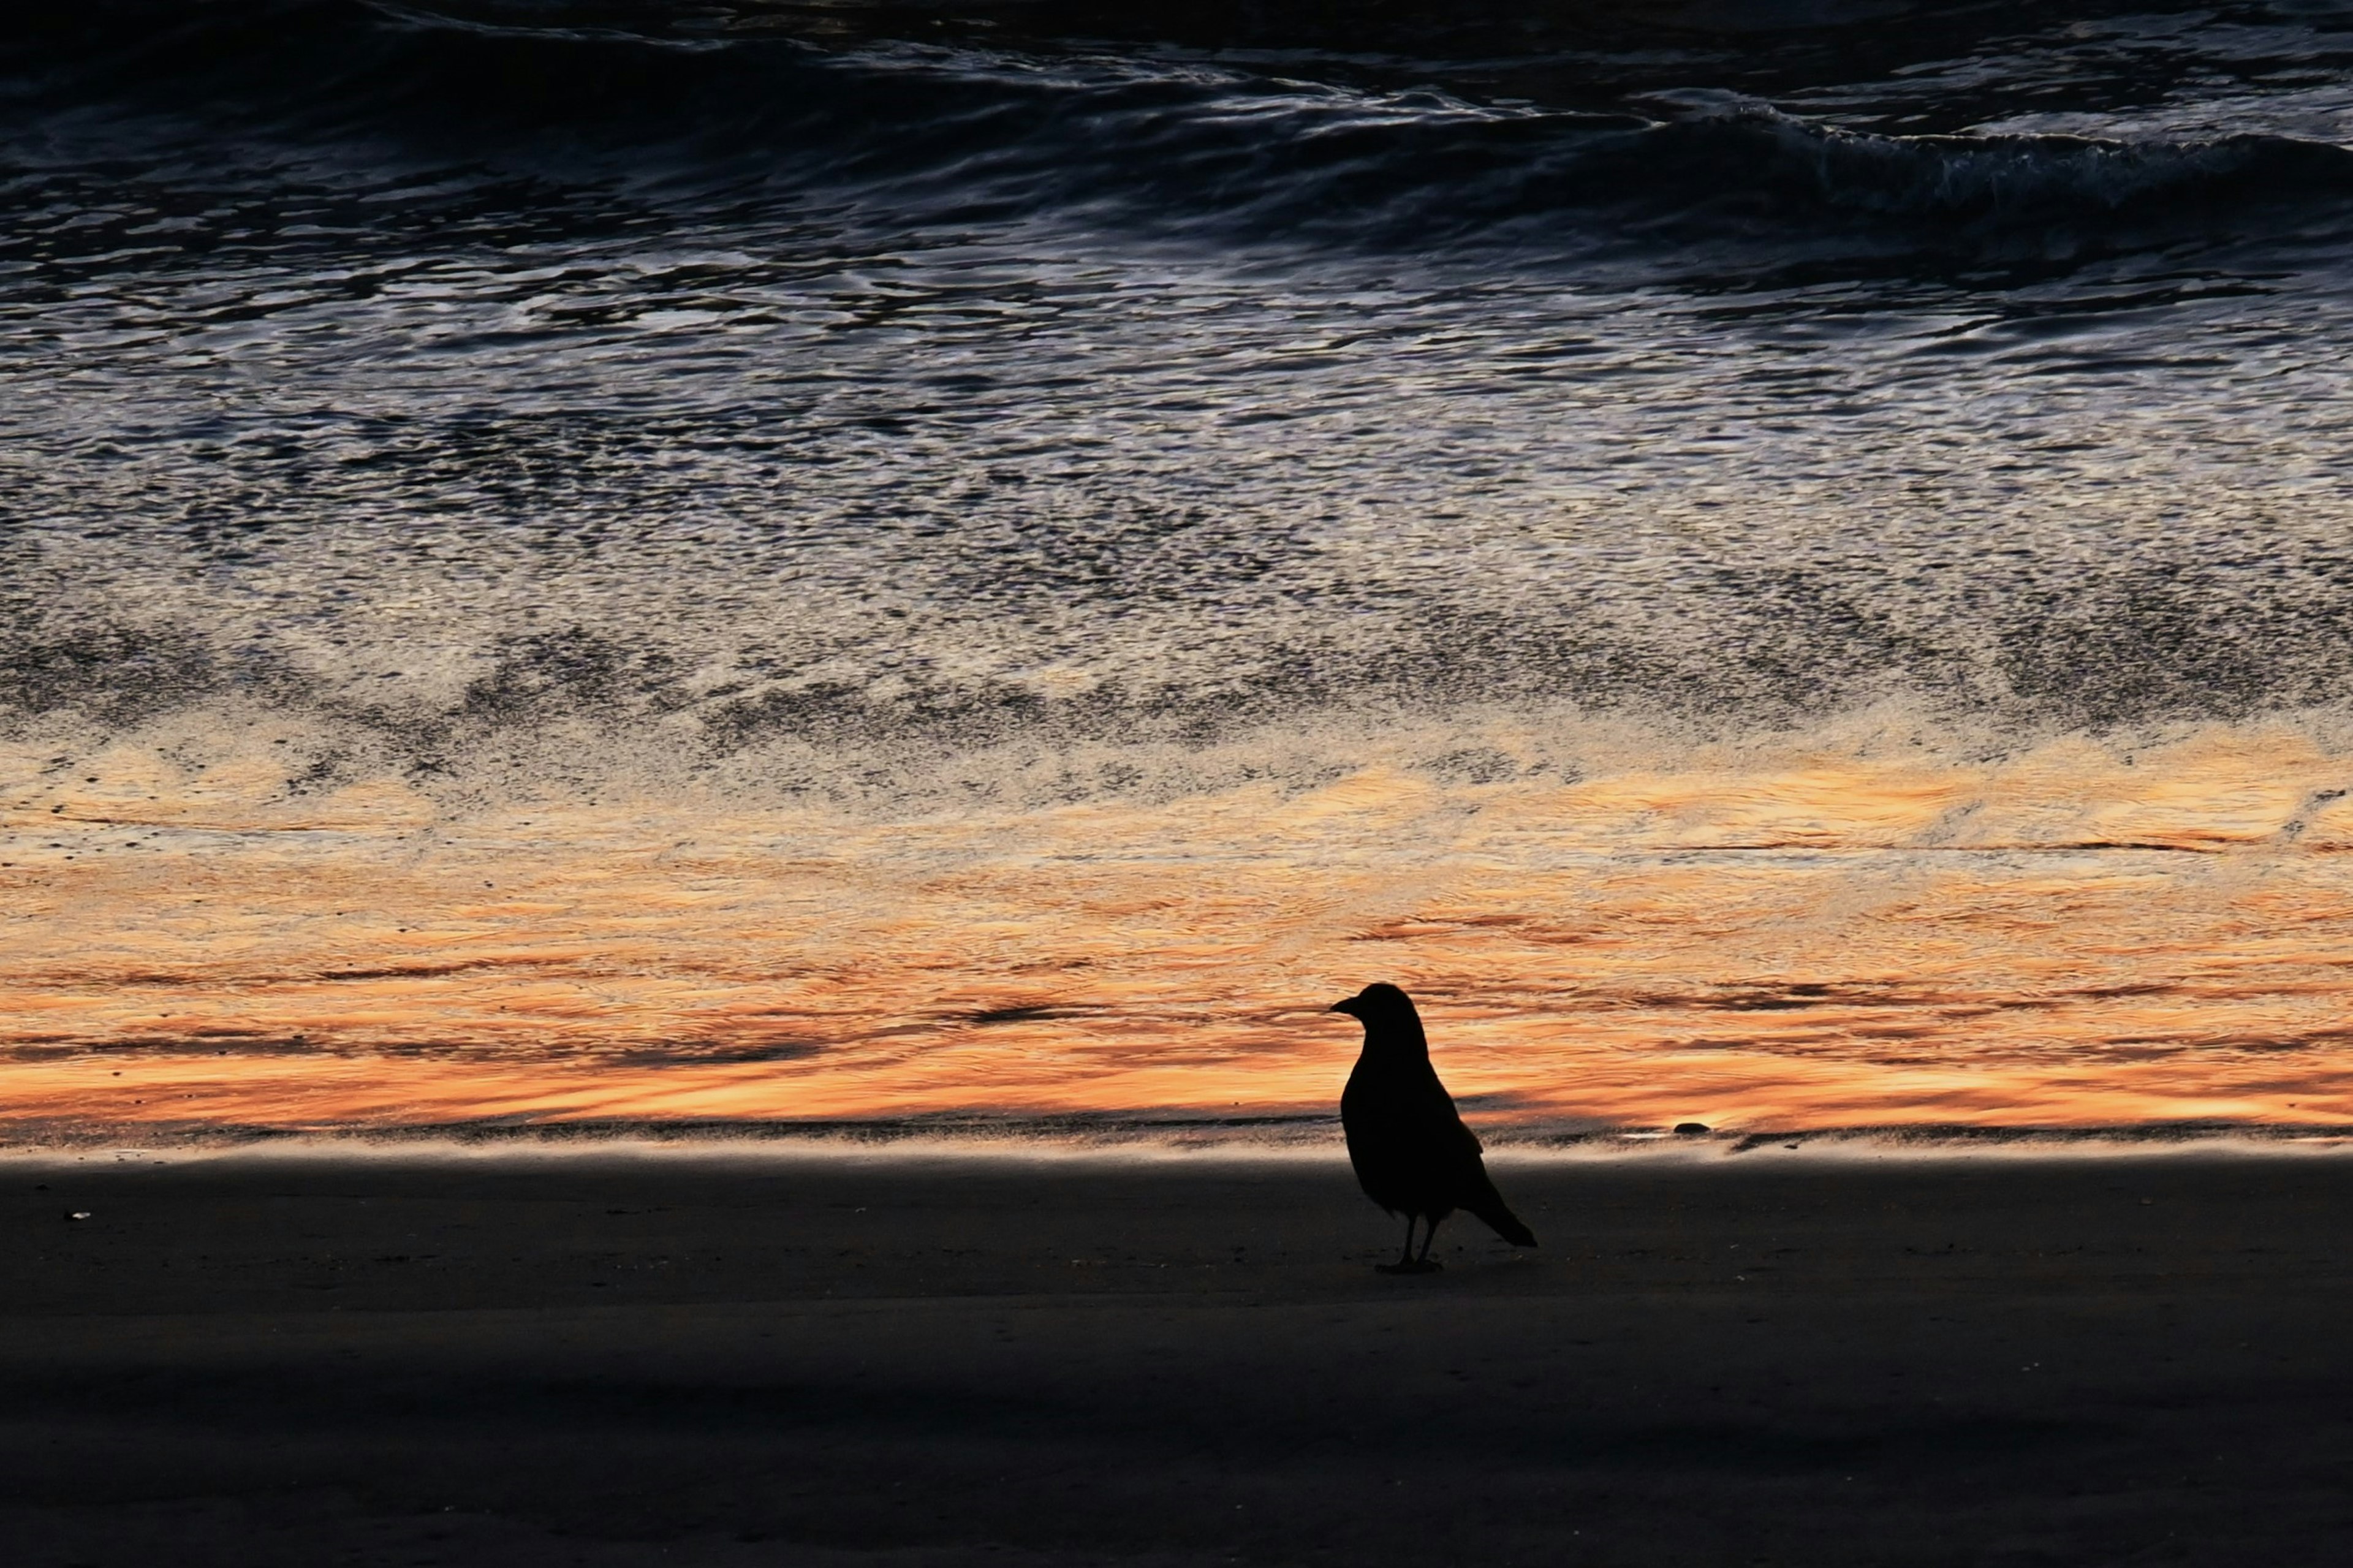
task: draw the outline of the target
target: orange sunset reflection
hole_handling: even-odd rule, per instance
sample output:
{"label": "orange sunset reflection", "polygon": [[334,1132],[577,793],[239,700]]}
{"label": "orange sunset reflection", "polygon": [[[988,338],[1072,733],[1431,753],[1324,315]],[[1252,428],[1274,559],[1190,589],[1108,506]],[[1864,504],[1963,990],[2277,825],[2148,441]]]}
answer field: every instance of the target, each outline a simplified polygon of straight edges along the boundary
{"label": "orange sunset reflection", "polygon": [[2353,1122],[2346,1026],[2353,900],[2353,764],[2286,726],[2194,731],[2131,752],[2075,737],[1987,762],[1787,750],[1471,784],[1377,765],[1308,788],[1268,779],[1157,801],[1096,800],[1024,810],[890,813],[667,795],[452,807],[394,779],[304,796],[260,759],[192,770],[127,742],[62,773],[26,746],[9,755],[0,882],[9,920],[0,966],[0,1099],[16,1124],[340,1128],[509,1119],[860,1121],[929,1116],[1228,1115],[1328,1110],[1355,1049],[1355,1026],[1321,1009],[1371,978],[1397,980],[1420,997],[1447,1080],[1483,1125],[1819,1127],[1915,1123],[2080,1127],[2186,1120]]}

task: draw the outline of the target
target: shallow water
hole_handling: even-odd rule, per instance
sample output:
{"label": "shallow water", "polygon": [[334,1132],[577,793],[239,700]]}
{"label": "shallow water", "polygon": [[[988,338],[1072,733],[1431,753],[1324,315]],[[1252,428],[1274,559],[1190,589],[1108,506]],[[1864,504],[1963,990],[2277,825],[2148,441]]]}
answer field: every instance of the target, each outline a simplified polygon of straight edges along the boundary
{"label": "shallow water", "polygon": [[18,1118],[316,1126],[555,1114],[607,1120],[1294,1114],[1327,1109],[1354,1050],[1354,1026],[1321,1009],[1370,975],[1399,977],[1421,998],[1450,1083],[1490,1125],[1815,1127],[1905,1123],[2084,1126],[2188,1120],[2353,1122],[2344,1045],[2353,814],[2341,752],[2295,731],[2208,728],[2129,753],[2065,736],[2014,755],[1965,760],[1915,747],[1699,751],[1651,763],[1451,780],[1426,750],[1459,736],[1458,722],[1342,738],[1369,760],[1319,786],[1252,773],[1279,742],[1235,743],[1227,775],[1160,794],[891,811],[685,777],[662,793],[589,803],[560,790],[469,805],[389,778],[302,791],[260,731],[224,754],[210,731],[153,752],[121,744],[24,794],[0,833],[15,912],[1,969],[10,1106]]}
{"label": "shallow water", "polygon": [[340,1125],[516,1115],[767,1118],[1273,1111],[1327,1106],[1354,1044],[1323,1005],[1376,977],[1425,997],[1448,1079],[1493,1124],[2343,1121],[2348,605],[2348,12],[2323,5],[2072,11],[2018,6],[1318,7],[386,5],[226,0],[41,7],[0,55],[0,1084],[18,1116]]}

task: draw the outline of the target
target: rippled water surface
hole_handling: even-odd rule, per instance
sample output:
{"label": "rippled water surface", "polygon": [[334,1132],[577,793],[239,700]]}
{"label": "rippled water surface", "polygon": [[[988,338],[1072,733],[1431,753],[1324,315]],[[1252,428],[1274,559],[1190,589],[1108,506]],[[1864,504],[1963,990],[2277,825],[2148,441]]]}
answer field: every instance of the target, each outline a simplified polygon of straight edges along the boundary
{"label": "rippled water surface", "polygon": [[787,1117],[1286,1111],[1325,1105],[1353,1045],[1317,1008],[1374,977],[1424,994],[1449,1079],[1493,1120],[1563,1124],[2353,1121],[2343,1086],[2348,739],[2353,7],[1848,5],[622,5],[107,0],[30,6],[0,32],[0,1039],[20,1116],[289,1124],[532,1115]]}

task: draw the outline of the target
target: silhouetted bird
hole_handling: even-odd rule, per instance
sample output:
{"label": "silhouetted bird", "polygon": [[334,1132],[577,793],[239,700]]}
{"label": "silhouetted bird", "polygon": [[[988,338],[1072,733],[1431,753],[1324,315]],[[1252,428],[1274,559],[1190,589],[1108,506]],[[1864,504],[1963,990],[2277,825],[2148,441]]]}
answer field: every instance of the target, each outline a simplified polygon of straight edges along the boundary
{"label": "silhouetted bird", "polygon": [[[1384,1273],[1427,1272],[1440,1268],[1427,1258],[1439,1223],[1458,1208],[1474,1214],[1514,1247],[1535,1247],[1535,1237],[1506,1205],[1484,1170],[1480,1142],[1463,1122],[1430,1061],[1424,1028],[1409,998],[1395,985],[1377,982],[1329,1010],[1352,1015],[1365,1025],[1365,1043],[1342,1096],[1342,1120],[1352,1163],[1366,1195],[1393,1215],[1402,1212],[1408,1216],[1405,1249],[1397,1264],[1379,1266]],[[1417,1218],[1429,1222],[1419,1255],[1412,1248]]]}

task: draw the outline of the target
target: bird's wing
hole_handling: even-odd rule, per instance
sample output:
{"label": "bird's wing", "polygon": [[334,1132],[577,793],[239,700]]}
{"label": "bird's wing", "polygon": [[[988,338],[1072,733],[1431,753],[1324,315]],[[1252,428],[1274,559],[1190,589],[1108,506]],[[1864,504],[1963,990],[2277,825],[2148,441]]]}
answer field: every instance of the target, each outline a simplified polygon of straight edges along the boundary
{"label": "bird's wing", "polygon": [[1451,1163],[1478,1167],[1483,1152],[1483,1144],[1461,1119],[1450,1096],[1440,1087],[1433,1097],[1424,1100],[1415,1107],[1416,1133],[1419,1141]]}

